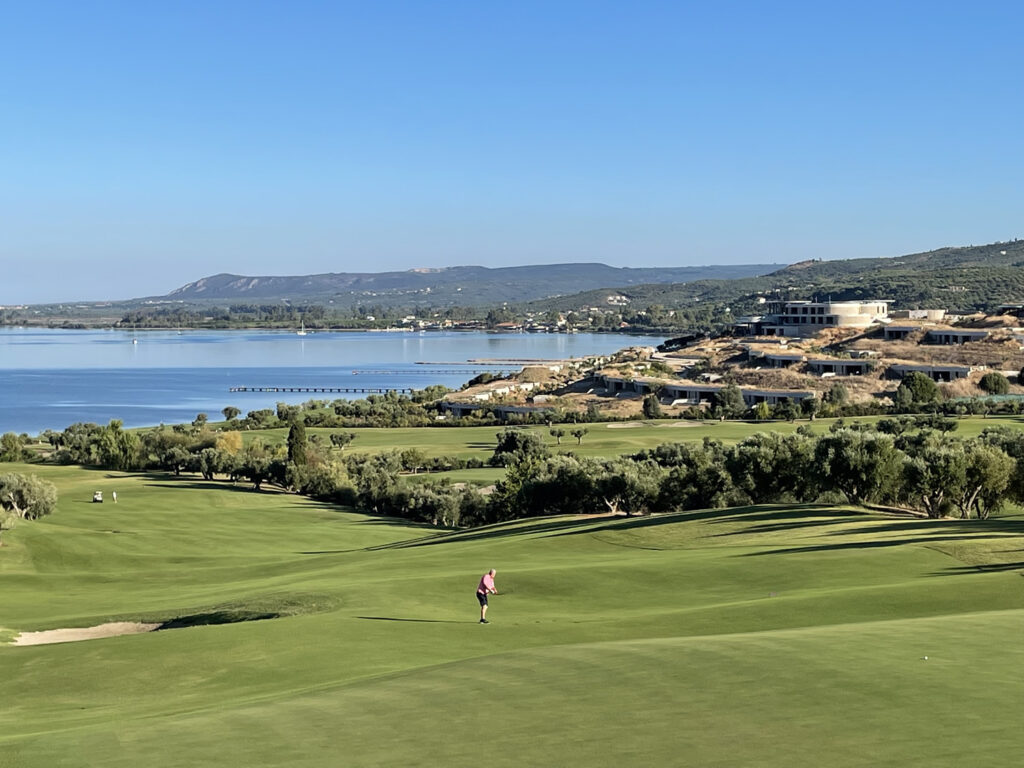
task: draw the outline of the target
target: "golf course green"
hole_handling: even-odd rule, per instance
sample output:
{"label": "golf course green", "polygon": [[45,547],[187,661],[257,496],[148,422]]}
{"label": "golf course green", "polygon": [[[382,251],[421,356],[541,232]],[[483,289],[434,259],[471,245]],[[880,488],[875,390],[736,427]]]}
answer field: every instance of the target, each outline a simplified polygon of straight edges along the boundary
{"label": "golf course green", "polygon": [[[1014,517],[982,521],[923,520],[811,505],[700,511],[645,518],[546,518],[449,533],[396,520],[367,517],[289,494],[147,475],[126,475],[69,467],[13,466],[54,481],[62,494],[55,514],[5,533],[0,555],[0,668],[4,705],[0,710],[0,766],[530,766],[534,765],[899,766],[1017,765],[1022,751],[1019,716],[1024,698],[1024,523]],[[25,647],[10,643],[21,632],[99,625],[117,621],[165,624],[158,632]],[[489,626],[480,626],[473,592],[481,573],[498,568]],[[118,503],[90,504],[93,490],[118,491]]]}
{"label": "golf course green", "polygon": [[[700,441],[709,438],[732,444],[759,432],[794,433],[801,425],[818,434],[826,434],[837,419],[800,420],[796,422],[698,421],[663,419],[646,421],[604,422],[578,425],[588,430],[580,443],[567,434],[558,445],[546,426],[521,427],[539,435],[552,451],[571,452],[584,456],[615,456],[652,448],[666,442]],[[486,460],[492,455],[501,426],[466,427],[356,428],[343,430],[308,428],[308,436],[319,435],[325,442],[332,432],[347,431],[357,436],[345,453],[377,452],[394,449],[417,448],[429,457],[454,456]],[[1024,417],[1015,416],[974,417],[957,418],[956,436],[976,437],[986,428],[1001,426],[1024,429]],[[271,445],[283,444],[289,429],[277,428],[242,432],[243,441],[261,439]],[[844,423],[876,423],[882,416],[847,418]],[[229,425],[221,422],[213,426],[230,429]],[[567,431],[577,425],[560,425]]]}

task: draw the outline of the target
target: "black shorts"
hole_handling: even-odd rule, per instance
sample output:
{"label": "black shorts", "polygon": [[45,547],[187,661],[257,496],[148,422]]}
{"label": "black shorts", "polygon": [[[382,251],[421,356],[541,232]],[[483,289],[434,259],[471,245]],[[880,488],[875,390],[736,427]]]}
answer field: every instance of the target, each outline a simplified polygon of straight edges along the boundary
{"label": "black shorts", "polygon": [[488,597],[487,593],[479,593],[479,591],[476,595],[481,607],[488,606]]}

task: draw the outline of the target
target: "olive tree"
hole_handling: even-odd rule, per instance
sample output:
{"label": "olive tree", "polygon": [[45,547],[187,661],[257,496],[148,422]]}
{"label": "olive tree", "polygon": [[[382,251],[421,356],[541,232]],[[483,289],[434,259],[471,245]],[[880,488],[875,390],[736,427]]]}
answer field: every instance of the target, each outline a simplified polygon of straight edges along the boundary
{"label": "olive tree", "polygon": [[1003,395],[1008,393],[1010,385],[1006,376],[999,372],[992,371],[983,375],[979,382],[979,387],[988,394],[997,395]]}
{"label": "olive tree", "polygon": [[962,518],[967,519],[972,511],[978,519],[986,519],[1001,506],[1006,490],[1013,478],[1016,462],[1000,449],[972,441],[965,444],[966,482],[963,492],[956,501]]}
{"label": "olive tree", "polygon": [[840,429],[819,439],[815,448],[815,462],[823,489],[841,491],[851,503],[858,504],[869,501],[884,501],[893,498],[907,457],[896,448],[891,437],[873,432],[868,432],[849,429]]}
{"label": "olive tree", "polygon": [[356,434],[352,432],[335,432],[330,435],[330,440],[333,446],[343,451],[356,437]]}
{"label": "olive tree", "polygon": [[497,434],[497,444],[490,462],[493,466],[503,466],[529,458],[543,457],[548,453],[539,434],[529,430],[520,428],[506,428]]}
{"label": "olive tree", "polygon": [[940,398],[940,392],[938,386],[930,377],[918,371],[910,371],[903,378],[894,397],[894,403],[900,407],[906,407],[937,402]]}
{"label": "olive tree", "polygon": [[27,475],[16,473],[0,474],[0,532],[9,528],[11,519],[33,520],[52,513],[56,506],[58,495],[55,485],[34,475]]}
{"label": "olive tree", "polygon": [[910,503],[923,509],[930,519],[944,517],[954,504],[954,500],[962,497],[966,483],[967,465],[962,443],[929,439],[913,447],[910,457],[905,466],[905,488]]}

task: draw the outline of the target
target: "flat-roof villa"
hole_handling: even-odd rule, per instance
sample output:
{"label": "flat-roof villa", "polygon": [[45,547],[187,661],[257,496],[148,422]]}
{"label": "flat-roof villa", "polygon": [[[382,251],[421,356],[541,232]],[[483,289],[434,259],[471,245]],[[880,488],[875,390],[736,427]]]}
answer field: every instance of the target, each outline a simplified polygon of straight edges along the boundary
{"label": "flat-roof villa", "polygon": [[889,377],[902,378],[912,371],[922,373],[937,382],[950,382],[955,380],[969,377],[977,368],[968,366],[948,365],[913,364],[898,364],[888,367]]}
{"label": "flat-roof villa", "polygon": [[967,329],[943,327],[930,327],[919,324],[893,323],[884,327],[883,338],[887,341],[898,341],[905,340],[912,334],[924,331],[923,341],[928,344],[943,345],[957,345],[984,340],[991,335],[989,330],[979,329]]}
{"label": "flat-roof villa", "polygon": [[829,375],[834,376],[853,376],[866,375],[874,369],[875,363],[869,360],[857,359],[822,358],[824,359],[808,359],[807,364],[807,371],[823,376]]}
{"label": "flat-roof villa", "polygon": [[989,337],[990,332],[986,330],[975,330],[953,329],[944,328],[942,329],[932,329],[927,332],[925,339],[928,343],[944,345],[956,345],[983,340]]}

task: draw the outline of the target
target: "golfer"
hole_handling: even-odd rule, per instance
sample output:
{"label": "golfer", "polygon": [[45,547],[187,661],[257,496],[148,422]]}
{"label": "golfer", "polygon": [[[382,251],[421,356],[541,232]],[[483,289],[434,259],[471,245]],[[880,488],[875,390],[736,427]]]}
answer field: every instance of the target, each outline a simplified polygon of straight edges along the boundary
{"label": "golfer", "polygon": [[476,594],[480,607],[480,618],[479,623],[484,624],[488,624],[486,616],[488,605],[488,594],[498,594],[494,584],[494,577],[496,574],[496,570],[492,568],[486,573],[482,577],[479,583]]}

